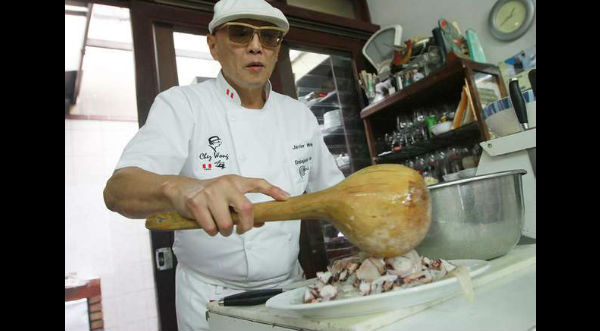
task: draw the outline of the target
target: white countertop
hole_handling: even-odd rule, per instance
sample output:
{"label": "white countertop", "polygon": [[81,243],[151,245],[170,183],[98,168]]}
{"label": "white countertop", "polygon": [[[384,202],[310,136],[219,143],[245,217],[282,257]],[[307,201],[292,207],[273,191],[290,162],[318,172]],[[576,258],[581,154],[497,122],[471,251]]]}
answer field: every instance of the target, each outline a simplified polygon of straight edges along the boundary
{"label": "white countertop", "polygon": [[424,305],[379,314],[324,320],[314,320],[288,315],[280,311],[268,308],[263,305],[244,307],[209,306],[207,315],[210,327],[215,330],[263,330],[267,327],[274,330],[416,330],[535,330],[536,320],[536,244],[518,246],[506,255],[490,261],[491,266],[486,272],[473,280],[475,299],[474,304],[469,304],[462,294]]}

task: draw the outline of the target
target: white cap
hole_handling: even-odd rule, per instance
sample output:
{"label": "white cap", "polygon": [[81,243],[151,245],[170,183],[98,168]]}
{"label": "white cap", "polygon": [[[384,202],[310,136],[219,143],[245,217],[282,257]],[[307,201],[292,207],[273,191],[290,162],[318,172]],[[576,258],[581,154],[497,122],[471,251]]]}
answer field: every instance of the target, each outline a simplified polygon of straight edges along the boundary
{"label": "white cap", "polygon": [[289,31],[289,24],[283,13],[278,9],[272,6],[264,0],[219,0],[214,6],[214,14],[213,18],[209,24],[209,30],[211,34],[215,28],[227,22],[239,19],[255,19],[272,23],[279,27],[284,28],[286,33]]}

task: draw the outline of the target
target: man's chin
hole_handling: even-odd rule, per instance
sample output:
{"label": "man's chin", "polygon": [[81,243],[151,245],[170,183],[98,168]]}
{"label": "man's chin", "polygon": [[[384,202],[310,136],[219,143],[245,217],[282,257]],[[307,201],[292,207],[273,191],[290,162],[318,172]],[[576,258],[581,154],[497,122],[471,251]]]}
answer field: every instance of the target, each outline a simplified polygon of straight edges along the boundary
{"label": "man's chin", "polygon": [[261,75],[253,76],[255,75],[251,75],[246,77],[245,85],[249,88],[261,88],[267,82],[268,78]]}
{"label": "man's chin", "polygon": [[[232,80],[235,84],[239,84],[239,87],[250,89],[255,89],[262,88],[268,80],[270,75],[266,75],[265,73],[252,74],[248,72],[242,72],[238,74],[237,79]],[[229,80],[227,77],[226,75],[226,79]]]}

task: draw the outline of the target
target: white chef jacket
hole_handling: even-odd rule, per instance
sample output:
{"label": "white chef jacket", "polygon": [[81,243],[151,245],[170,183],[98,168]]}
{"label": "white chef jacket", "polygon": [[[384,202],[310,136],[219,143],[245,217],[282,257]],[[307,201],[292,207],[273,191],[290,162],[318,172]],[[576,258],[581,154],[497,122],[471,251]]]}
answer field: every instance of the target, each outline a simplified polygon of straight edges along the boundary
{"label": "white chef jacket", "polygon": [[[325,145],[315,116],[304,104],[287,96],[272,91],[270,81],[265,85],[266,101],[262,109],[243,108],[237,93],[220,72],[217,78],[197,84],[172,88],[159,94],[153,103],[146,122],[125,148],[116,168],[135,166],[157,174],[181,175],[202,179],[213,178],[228,174],[235,174],[246,177],[262,178],[295,196],[307,192],[319,191],[339,183],[344,177]],[[260,288],[273,288],[298,280],[302,272],[298,262],[300,222],[296,221],[268,222],[239,236],[234,230],[231,236],[210,236],[203,230],[190,230],[176,231],[173,249],[178,261],[177,274],[177,310],[180,330],[207,328],[204,314],[206,301],[244,290]],[[246,197],[253,203],[274,199],[259,193],[247,193]]]}

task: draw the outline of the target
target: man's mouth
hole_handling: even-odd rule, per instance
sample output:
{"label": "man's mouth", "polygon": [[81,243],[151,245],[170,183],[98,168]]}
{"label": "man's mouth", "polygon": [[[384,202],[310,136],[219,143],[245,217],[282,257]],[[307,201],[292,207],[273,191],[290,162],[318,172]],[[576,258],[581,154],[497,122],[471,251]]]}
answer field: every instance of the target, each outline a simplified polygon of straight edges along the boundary
{"label": "man's mouth", "polygon": [[253,71],[261,71],[264,66],[264,64],[260,62],[252,62],[248,64],[247,63],[246,67]]}

